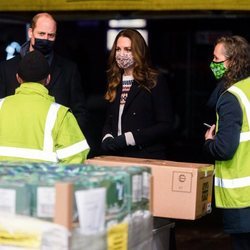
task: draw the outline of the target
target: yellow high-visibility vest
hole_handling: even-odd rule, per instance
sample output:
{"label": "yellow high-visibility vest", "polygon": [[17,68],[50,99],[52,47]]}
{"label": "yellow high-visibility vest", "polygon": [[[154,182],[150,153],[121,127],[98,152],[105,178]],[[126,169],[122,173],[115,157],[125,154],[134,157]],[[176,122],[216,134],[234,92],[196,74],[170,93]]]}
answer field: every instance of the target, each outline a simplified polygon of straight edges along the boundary
{"label": "yellow high-visibility vest", "polygon": [[9,96],[0,100],[0,161],[27,161],[38,162],[42,161],[47,162],[76,163],[82,163],[86,158],[89,151],[89,146],[75,118],[68,108],[59,104],[55,103],[54,97],[50,96],[47,89],[41,84],[37,83],[23,83],[20,87],[16,89],[15,95]]}
{"label": "yellow high-visibility vest", "polygon": [[232,159],[224,161],[215,161],[215,201],[217,207],[226,208],[239,208],[250,207],[250,90],[250,77],[237,83],[232,86],[227,90],[235,96],[238,100],[242,109],[243,114],[243,118],[239,145]]}

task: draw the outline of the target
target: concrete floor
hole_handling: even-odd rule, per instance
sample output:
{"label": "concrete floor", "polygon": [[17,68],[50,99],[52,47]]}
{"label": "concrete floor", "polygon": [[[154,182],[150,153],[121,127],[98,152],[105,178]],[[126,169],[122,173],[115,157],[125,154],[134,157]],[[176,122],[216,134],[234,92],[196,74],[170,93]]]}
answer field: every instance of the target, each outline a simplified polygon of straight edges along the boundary
{"label": "concrete floor", "polygon": [[201,218],[193,221],[176,220],[175,223],[176,250],[220,250],[222,249],[227,250],[231,250],[230,240],[229,235],[224,234],[223,232],[222,217],[219,209],[213,209],[212,213]]}

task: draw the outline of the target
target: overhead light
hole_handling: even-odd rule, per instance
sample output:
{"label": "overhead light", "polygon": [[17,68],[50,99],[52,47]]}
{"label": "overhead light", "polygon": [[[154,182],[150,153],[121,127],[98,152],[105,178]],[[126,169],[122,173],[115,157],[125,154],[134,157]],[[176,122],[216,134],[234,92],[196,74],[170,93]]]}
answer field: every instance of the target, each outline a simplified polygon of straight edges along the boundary
{"label": "overhead light", "polygon": [[[120,31],[120,29],[109,29],[107,32],[107,49],[110,50],[111,50],[112,46],[114,42],[115,38]],[[148,44],[148,31],[144,29],[136,29],[143,37],[146,43]]]}
{"label": "overhead light", "polygon": [[129,28],[127,27],[136,28],[142,28],[146,27],[146,20],[144,19],[122,19],[118,20],[110,20],[109,22],[109,26],[112,28]]}

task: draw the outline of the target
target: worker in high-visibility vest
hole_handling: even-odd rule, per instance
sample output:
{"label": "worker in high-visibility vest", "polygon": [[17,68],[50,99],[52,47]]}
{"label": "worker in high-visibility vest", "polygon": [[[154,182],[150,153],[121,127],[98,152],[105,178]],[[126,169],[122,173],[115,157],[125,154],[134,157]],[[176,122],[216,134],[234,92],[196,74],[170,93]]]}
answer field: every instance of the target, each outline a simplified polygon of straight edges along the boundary
{"label": "worker in high-visibility vest", "polygon": [[20,62],[16,77],[20,85],[16,90],[14,95],[0,99],[0,161],[18,161],[41,162],[70,163],[83,163],[86,158],[89,151],[89,146],[75,118],[69,108],[56,103],[54,97],[50,96],[45,85],[49,84],[50,77],[48,62],[40,52],[35,50],[24,56]]}
{"label": "worker in high-visibility vest", "polygon": [[222,80],[211,97],[209,103],[213,103],[216,110],[217,116],[216,126],[214,123],[205,133],[205,140],[204,151],[215,160],[215,178],[214,182],[215,190],[215,206],[223,210],[223,217],[224,231],[230,234],[232,239],[233,250],[241,250],[250,249],[250,45],[247,40],[240,36],[223,36],[217,40],[214,50],[214,59],[211,64],[211,68],[216,78]]}

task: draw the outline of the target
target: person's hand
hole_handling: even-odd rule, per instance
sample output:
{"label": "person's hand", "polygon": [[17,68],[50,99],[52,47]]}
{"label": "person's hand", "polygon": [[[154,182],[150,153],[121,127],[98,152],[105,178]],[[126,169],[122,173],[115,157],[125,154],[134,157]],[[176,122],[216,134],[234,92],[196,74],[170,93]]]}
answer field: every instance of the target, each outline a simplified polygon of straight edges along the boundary
{"label": "person's hand", "polygon": [[114,138],[113,137],[109,137],[105,138],[103,142],[102,143],[101,147],[104,152],[114,151],[118,151],[126,147],[126,142],[124,134],[119,136]]}
{"label": "person's hand", "polygon": [[205,134],[205,140],[212,139],[213,141],[215,134],[215,125],[214,123],[211,127],[211,128],[208,129]]}
{"label": "person's hand", "polygon": [[112,137],[109,137],[105,138],[102,142],[101,147],[104,152],[113,151],[113,144],[114,138]]}
{"label": "person's hand", "polygon": [[114,142],[116,149],[116,150],[120,150],[126,147],[127,146],[125,136],[123,135],[119,135],[121,136],[118,136],[114,138]]}

